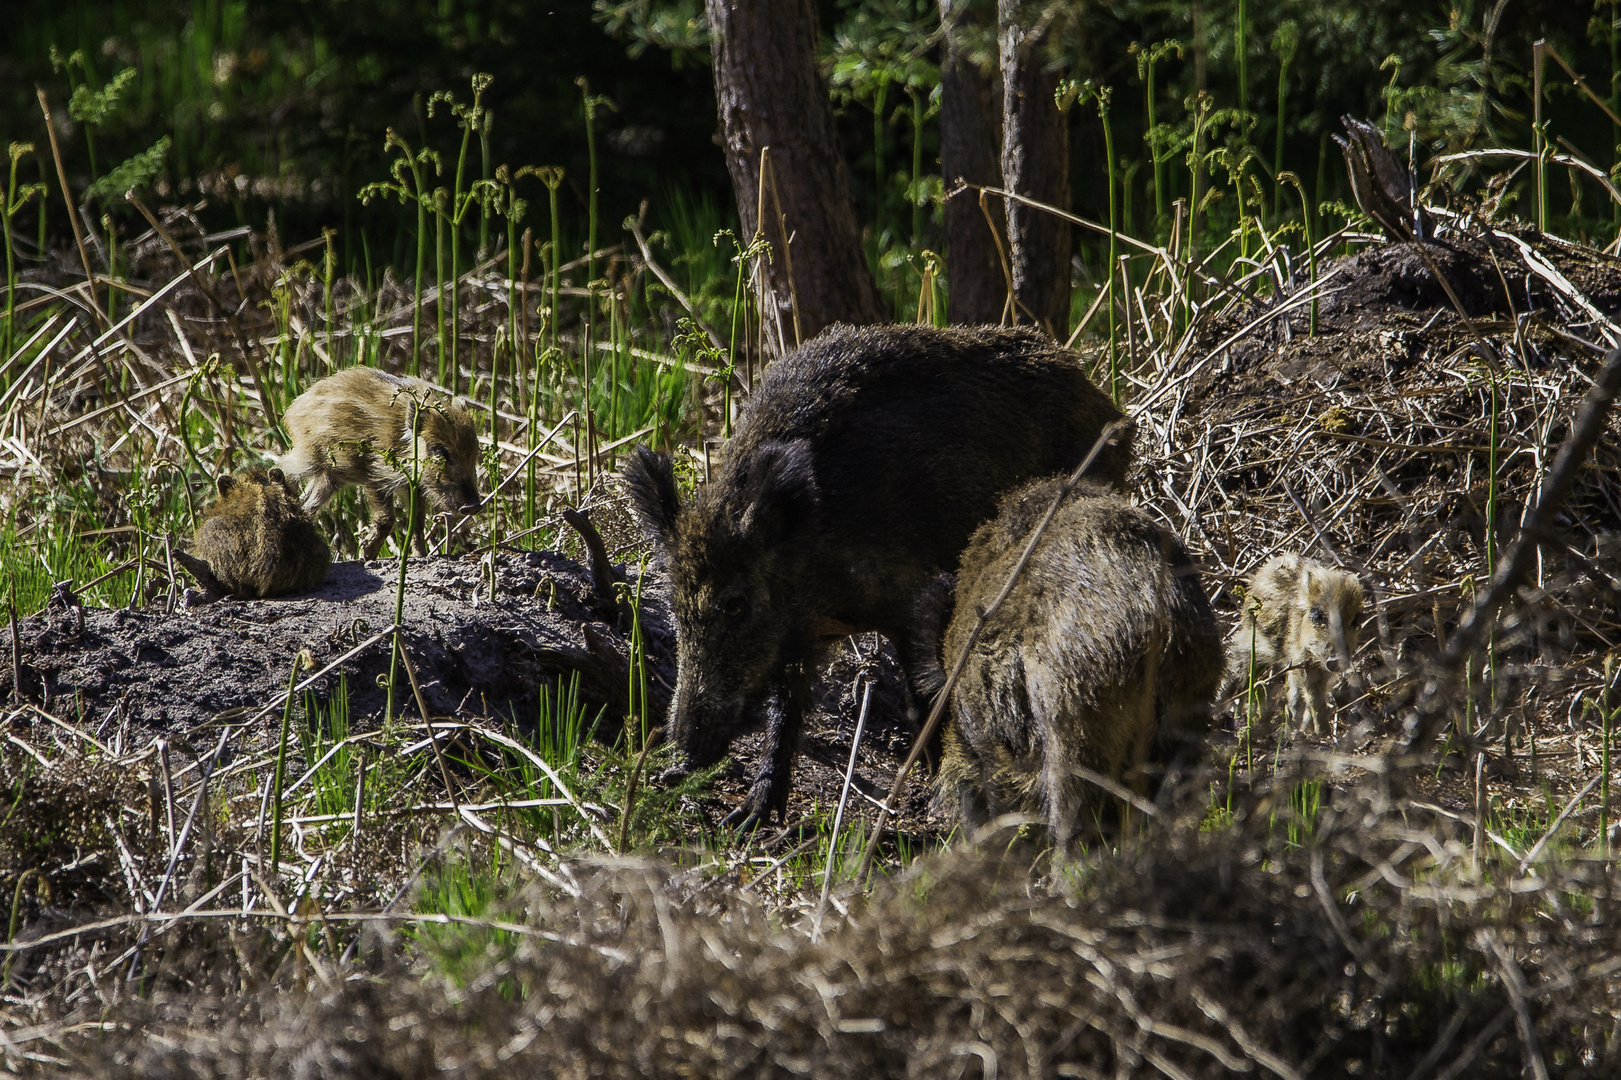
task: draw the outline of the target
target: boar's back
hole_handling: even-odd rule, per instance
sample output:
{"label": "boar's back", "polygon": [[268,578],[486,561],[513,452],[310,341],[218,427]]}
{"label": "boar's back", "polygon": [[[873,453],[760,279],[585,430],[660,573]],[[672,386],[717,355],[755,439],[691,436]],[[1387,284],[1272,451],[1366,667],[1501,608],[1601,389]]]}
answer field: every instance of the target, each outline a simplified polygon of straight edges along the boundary
{"label": "boar's back", "polygon": [[[976,525],[994,514],[999,497],[1022,480],[1073,469],[1085,456],[1104,427],[1122,414],[1086,376],[1077,356],[1028,329],[835,326],[768,368],[726,453],[729,465],[748,460],[755,449],[772,441],[810,440],[827,539],[860,548],[901,546],[943,568],[953,567]],[[1130,458],[1129,444],[1108,448],[1092,468],[1097,477],[1121,488]]]}

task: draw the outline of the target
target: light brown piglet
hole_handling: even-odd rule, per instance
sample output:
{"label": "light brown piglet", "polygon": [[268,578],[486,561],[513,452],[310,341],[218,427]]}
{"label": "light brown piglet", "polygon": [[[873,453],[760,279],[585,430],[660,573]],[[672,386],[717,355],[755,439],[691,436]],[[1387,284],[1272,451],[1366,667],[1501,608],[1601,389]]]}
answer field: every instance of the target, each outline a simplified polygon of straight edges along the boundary
{"label": "light brown piglet", "polygon": [[1252,670],[1265,679],[1277,668],[1286,669],[1287,711],[1297,727],[1322,735],[1329,713],[1327,690],[1331,673],[1348,671],[1357,642],[1357,627],[1364,604],[1364,589],[1355,575],[1323,565],[1295,553],[1275,555],[1256,572],[1248,587],[1240,621],[1228,641],[1226,680],[1221,694],[1225,697],[1249,681]]}
{"label": "light brown piglet", "polygon": [[472,418],[448,393],[424,380],[357,366],[317,381],[293,402],[284,415],[294,446],[278,463],[287,475],[306,484],[302,505],[313,512],[344,486],[356,483],[364,488],[373,523],[363,543],[363,558],[375,559],[394,526],[396,497],[407,498],[409,470],[419,470],[419,499],[411,529],[412,552],[425,554],[423,502],[436,513],[471,514],[481,508],[476,469],[480,450]]}

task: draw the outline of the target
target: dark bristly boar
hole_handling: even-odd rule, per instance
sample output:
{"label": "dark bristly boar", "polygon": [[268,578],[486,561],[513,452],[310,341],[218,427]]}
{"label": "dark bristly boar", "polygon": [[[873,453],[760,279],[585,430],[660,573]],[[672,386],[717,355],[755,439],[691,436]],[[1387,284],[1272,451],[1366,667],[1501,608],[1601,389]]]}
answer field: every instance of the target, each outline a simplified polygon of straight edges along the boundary
{"label": "dark bristly boar", "polygon": [[[1029,329],[835,326],[767,369],[712,480],[683,505],[667,458],[642,448],[625,468],[627,487],[671,581],[678,640],[678,682],[667,729],[693,767],[716,762],[743,731],[768,717],[767,752],[740,816],[746,822],[784,811],[812,673],[829,646],[851,633],[880,630],[908,660],[911,615],[919,592],[933,576],[952,569],[975,527],[994,513],[999,496],[1026,479],[1076,467],[1119,412],[1083,372],[1078,357]],[[1118,432],[1093,465],[1095,474],[1121,487],[1130,461],[1130,430]]]}
{"label": "dark bristly boar", "polygon": [[1357,628],[1364,602],[1363,587],[1355,575],[1325,566],[1295,553],[1275,555],[1256,572],[1246,591],[1241,617],[1230,638],[1227,649],[1227,674],[1222,696],[1248,685],[1252,670],[1264,680],[1275,666],[1287,667],[1287,706],[1289,715],[1299,729],[1322,735],[1328,714],[1327,689],[1332,673],[1349,670],[1358,639]]}
{"label": "dark bristly boar", "polygon": [[[1108,797],[1075,771],[1078,765],[1144,793],[1144,767],[1157,753],[1210,728],[1212,703],[1222,675],[1222,635],[1196,568],[1181,543],[1146,514],[1100,484],[1083,481],[1065,497],[1002,606],[987,617],[946,704],[943,759],[937,781],[942,796],[955,796],[965,831],[978,827],[1005,812],[1037,815],[1047,824],[1057,857],[1062,859]],[[937,650],[925,636],[917,649],[929,654],[916,684],[932,697],[959,659],[982,612],[988,612],[1067,478],[1055,477],[1025,485],[1005,498],[998,516],[978,529],[963,554],[953,613]],[[919,631],[926,635],[941,608],[938,583],[920,599]]]}
{"label": "dark bristly boar", "polygon": [[226,591],[239,598],[270,597],[312,588],[325,579],[330,562],[329,546],[299,504],[297,493],[281,469],[256,466],[233,475],[221,475],[216,482],[219,499],[203,511],[189,554],[207,564],[208,571]]}
{"label": "dark bristly boar", "polygon": [[410,531],[413,553],[425,554],[423,502],[436,513],[473,514],[481,507],[477,478],[479,444],[471,416],[447,392],[420,379],[394,375],[370,368],[354,367],[319,380],[286,409],[285,421],[294,445],[278,462],[288,475],[306,485],[303,505],[313,513],[344,485],[357,484],[364,488],[373,523],[363,543],[363,559],[376,559],[394,524],[396,499],[408,499],[408,469],[420,467],[419,501]]}

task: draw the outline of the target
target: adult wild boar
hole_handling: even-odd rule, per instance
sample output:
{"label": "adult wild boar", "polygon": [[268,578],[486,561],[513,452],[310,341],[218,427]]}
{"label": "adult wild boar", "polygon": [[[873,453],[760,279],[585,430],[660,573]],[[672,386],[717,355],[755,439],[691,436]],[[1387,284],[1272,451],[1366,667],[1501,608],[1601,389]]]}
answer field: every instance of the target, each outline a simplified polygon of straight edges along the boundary
{"label": "adult wild boar", "polygon": [[[678,643],[678,680],[666,729],[694,768],[718,761],[744,730],[769,719],[766,753],[739,817],[746,823],[784,812],[813,671],[829,647],[849,634],[877,629],[896,646],[905,665],[912,649],[911,616],[921,588],[940,573],[952,570],[975,527],[995,513],[999,496],[1026,479],[1075,468],[1119,411],[1087,378],[1077,356],[1029,329],[836,326],[768,367],[712,480],[683,504],[668,457],[640,448],[625,469],[626,486],[670,579]],[[1129,431],[1117,434],[1093,465],[1094,476],[1122,487],[1131,453]]]}

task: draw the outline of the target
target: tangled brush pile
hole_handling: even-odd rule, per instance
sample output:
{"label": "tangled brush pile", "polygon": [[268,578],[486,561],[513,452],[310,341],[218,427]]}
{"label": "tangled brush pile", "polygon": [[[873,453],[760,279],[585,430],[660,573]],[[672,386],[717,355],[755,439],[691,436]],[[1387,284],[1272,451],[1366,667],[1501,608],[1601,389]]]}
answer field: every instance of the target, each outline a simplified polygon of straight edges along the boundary
{"label": "tangled brush pile", "polygon": [[[364,930],[350,964],[328,947],[355,936],[356,916],[199,922],[172,939],[157,938],[142,982],[105,967],[115,940],[29,961],[30,995],[11,1004],[5,1055],[22,1072],[171,1077],[366,1076],[928,1075],[1217,1077],[1230,1075],[1427,1077],[1598,1074],[1615,1067],[1621,939],[1614,863],[1540,845],[1530,856],[1474,850],[1449,819],[1428,814],[1399,796],[1400,778],[1382,773],[1341,789],[1295,775],[1243,797],[1236,815],[1212,815],[1194,792],[1112,853],[1096,853],[1056,882],[1032,884],[1027,862],[968,850],[925,859],[812,932],[810,918],[788,923],[702,870],[647,862],[576,865],[572,877],[515,899],[479,961],[451,973],[439,938]],[[1310,791],[1329,793],[1312,815],[1296,813]]]}

